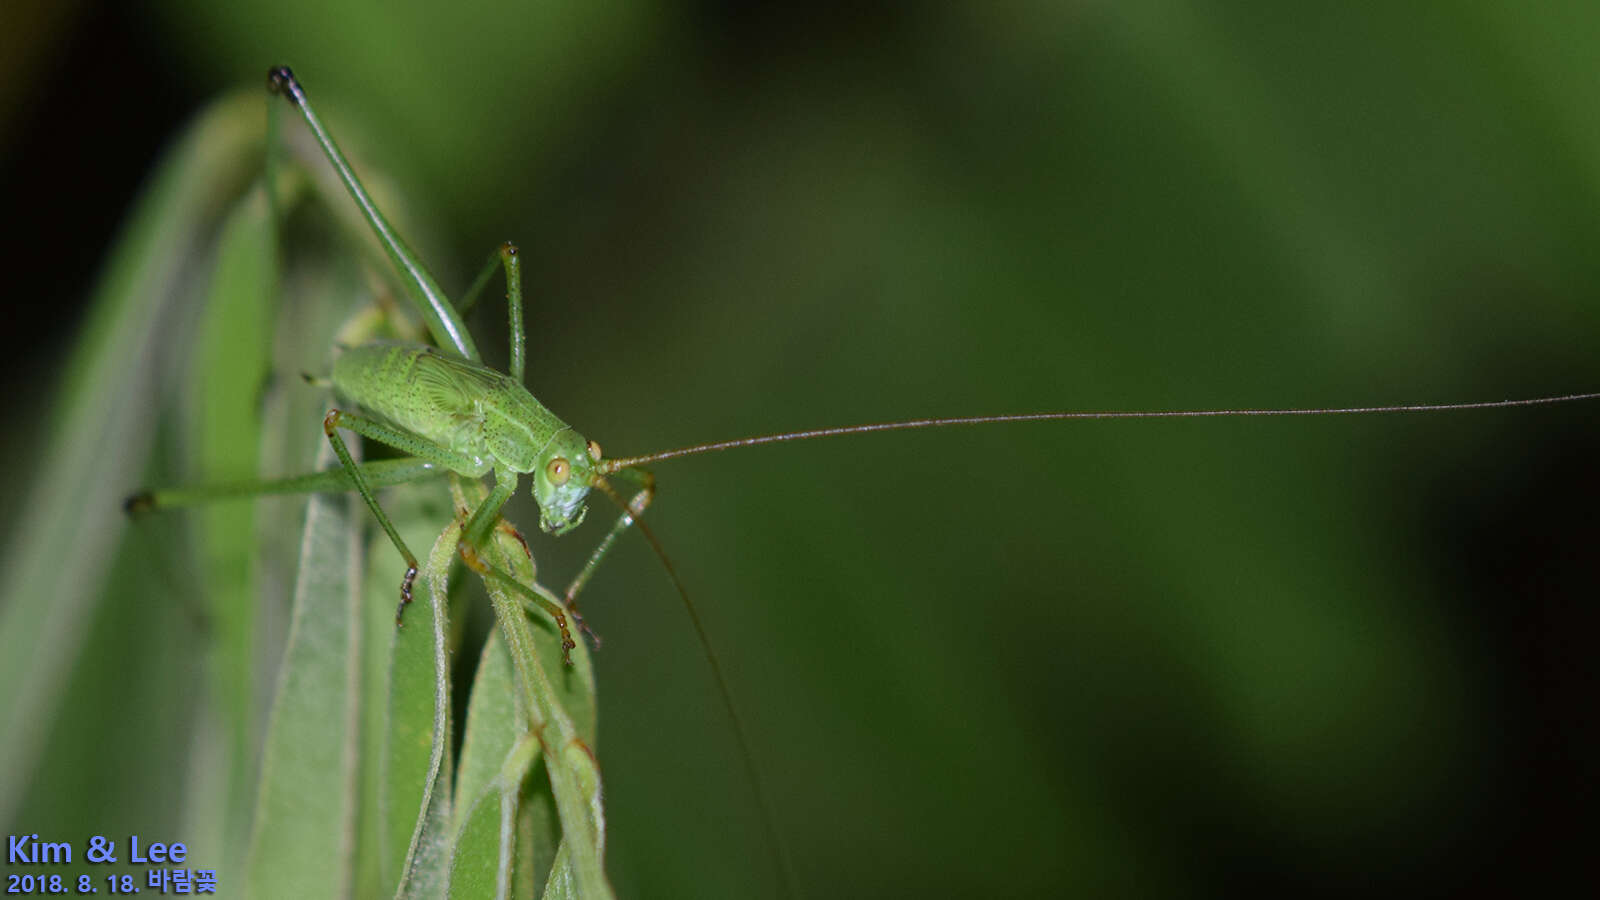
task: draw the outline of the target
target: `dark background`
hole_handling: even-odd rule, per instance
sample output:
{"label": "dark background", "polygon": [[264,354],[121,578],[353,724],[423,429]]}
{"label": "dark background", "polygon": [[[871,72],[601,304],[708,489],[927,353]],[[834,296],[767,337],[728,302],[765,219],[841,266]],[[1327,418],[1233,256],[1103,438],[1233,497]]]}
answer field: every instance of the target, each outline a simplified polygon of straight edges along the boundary
{"label": "dark background", "polygon": [[[614,454],[768,431],[930,415],[1051,410],[1353,405],[1495,399],[1597,389],[1596,205],[1600,198],[1600,15],[1587,5],[1435,4],[1320,11],[1271,3],[704,4],[540,4],[517,10],[465,0],[443,6],[161,3],[143,7],[8,3],[0,64],[0,183],[10,235],[0,246],[15,340],[0,369],[9,398],[4,501],[18,503],[58,360],[123,211],[167,139],[208,99],[288,61],[356,146],[430,216],[416,242],[452,288],[502,239],[521,243],[528,282],[530,389]],[[1334,893],[1532,887],[1592,871],[1576,822],[1593,818],[1596,438],[1592,405],[1562,409],[1350,419],[1055,424],[857,438],[663,464],[654,521],[717,639],[801,878],[811,895],[1218,894],[1252,888]],[[633,543],[597,579],[586,610],[607,641],[598,663],[613,879],[626,896],[764,892],[767,857],[734,746],[687,623],[642,543]],[[595,535],[535,545],[545,572],[571,573]],[[488,315],[480,342],[495,359],[504,345]]]}

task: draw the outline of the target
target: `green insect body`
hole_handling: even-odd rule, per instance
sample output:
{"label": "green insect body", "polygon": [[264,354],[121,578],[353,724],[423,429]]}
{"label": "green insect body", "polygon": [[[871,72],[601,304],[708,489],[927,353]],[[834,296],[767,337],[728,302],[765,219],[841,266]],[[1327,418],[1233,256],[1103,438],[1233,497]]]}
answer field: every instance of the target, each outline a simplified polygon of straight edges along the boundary
{"label": "green insect body", "polygon": [[398,449],[435,460],[457,474],[477,478],[494,471],[498,481],[513,481],[522,474],[533,474],[533,496],[541,511],[540,528],[555,535],[565,534],[582,523],[586,512],[585,500],[593,484],[599,450],[537,400],[520,383],[499,371],[416,344],[376,343],[346,350],[334,363],[330,380],[338,397],[384,423],[423,440],[415,446],[396,442]]}
{"label": "green insect body", "polygon": [[[478,574],[520,594],[526,606],[548,614],[560,632],[565,664],[575,644],[567,625],[568,615],[593,636],[576,611],[576,598],[621,532],[634,526],[653,495],[654,476],[636,466],[602,459],[599,445],[584,438],[533,397],[521,384],[525,360],[519,261],[515,245],[502,244],[459,305],[450,301],[385,219],[314,112],[292,72],[281,66],[268,72],[269,89],[286,97],[299,111],[389,257],[440,350],[419,344],[379,343],[348,348],[336,359],[329,379],[307,379],[332,386],[341,406],[327,412],[322,428],[340,463],[340,468],[307,475],[137,492],[123,504],[129,514],[262,494],[355,489],[406,563],[395,621],[401,625],[420,563],[379,503],[375,489],[446,471],[472,479],[493,473],[495,484],[475,509],[464,511],[459,548],[462,560]],[[599,489],[622,508],[621,515],[562,597],[537,584],[525,584],[496,566],[484,554],[492,531],[516,530],[499,517],[501,509],[519,486],[522,475],[530,475],[542,530],[559,536],[583,522],[590,490]],[[462,319],[496,268],[504,268],[511,340],[508,373],[483,366]],[[358,464],[341,432],[350,432],[407,454],[407,458]],[[637,488],[629,498],[617,492],[606,477],[611,475]]]}

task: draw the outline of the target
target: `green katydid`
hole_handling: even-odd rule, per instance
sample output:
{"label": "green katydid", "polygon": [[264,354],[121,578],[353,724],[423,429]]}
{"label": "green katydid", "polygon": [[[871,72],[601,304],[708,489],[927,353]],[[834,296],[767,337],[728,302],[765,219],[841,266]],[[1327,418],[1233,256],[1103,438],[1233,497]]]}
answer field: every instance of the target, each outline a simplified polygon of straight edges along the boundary
{"label": "green katydid", "polygon": [[[1076,419],[1313,416],[1443,411],[1544,405],[1600,398],[1600,392],[1500,401],[1323,408],[1120,411],[1075,411],[932,418],[814,429],[711,442],[630,457],[605,459],[600,449],[534,398],[522,384],[525,362],[520,269],[515,246],[508,243],[497,251],[460,305],[472,305],[497,265],[505,269],[511,338],[508,375],[483,365],[457,311],[421,262],[385,219],[311,106],[300,83],[286,66],[269,72],[269,86],[297,107],[398,270],[443,352],[420,344],[383,343],[353,348],[341,355],[326,382],[348,403],[364,411],[330,410],[323,426],[342,468],[308,476],[230,485],[142,492],[128,500],[129,510],[144,511],[248,494],[357,490],[407,563],[397,621],[409,601],[418,563],[378,504],[373,488],[449,471],[476,479],[493,473],[496,486],[471,514],[463,530],[462,553],[474,570],[511,582],[475,556],[524,476],[530,474],[542,530],[560,537],[576,528],[586,517],[586,498],[592,488],[611,493],[606,475],[637,481],[640,489],[567,592],[564,605],[569,608],[620,532],[635,524],[654,494],[654,478],[643,465],[692,455],[765,444],[895,430]],[[411,455],[409,459],[357,465],[339,433],[342,428]],[[529,598],[552,614],[570,647],[562,606],[546,595]]]}
{"label": "green katydid", "polygon": [[[656,453],[608,459],[590,442],[543,406],[522,387],[524,361],[520,277],[515,249],[508,245],[494,255],[462,305],[477,295],[497,266],[505,271],[513,341],[507,374],[483,366],[455,308],[374,205],[307,102],[303,90],[288,69],[276,69],[271,81],[301,112],[403,277],[403,283],[422,309],[438,350],[408,344],[355,347],[341,357],[327,379],[353,410],[330,411],[323,425],[342,467],[298,478],[211,488],[163,490],[139,495],[131,504],[137,508],[168,508],[230,495],[293,491],[358,490],[408,564],[401,588],[401,613],[409,596],[417,562],[378,505],[374,488],[447,471],[474,478],[494,473],[496,482],[488,498],[467,516],[461,543],[462,557],[481,574],[513,584],[556,621],[570,647],[564,615],[575,610],[575,599],[621,533],[636,524],[653,497],[653,479],[643,466],[672,458],[745,446],[888,430],[1062,419],[1322,415],[1505,407],[1591,399],[1597,394],[1463,404],[1436,404],[1326,409],[1259,409],[1129,412],[1069,412],[914,420],[793,432],[697,445]],[[587,493],[597,489],[619,499],[625,509],[562,597],[527,588],[484,562],[476,553],[493,529],[501,527],[500,508],[518,487],[524,474],[530,475],[544,530],[561,536],[575,528],[584,518]],[[346,429],[409,454],[409,459],[356,465],[338,431]],[[638,489],[632,498],[617,497],[609,481],[613,477],[632,481]]]}

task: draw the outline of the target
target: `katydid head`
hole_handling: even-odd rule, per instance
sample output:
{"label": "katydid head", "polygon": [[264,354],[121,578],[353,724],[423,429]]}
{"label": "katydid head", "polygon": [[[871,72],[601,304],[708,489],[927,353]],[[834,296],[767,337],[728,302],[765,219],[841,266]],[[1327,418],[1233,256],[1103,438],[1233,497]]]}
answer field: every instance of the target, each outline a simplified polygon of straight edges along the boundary
{"label": "katydid head", "polygon": [[596,478],[596,463],[600,456],[598,445],[585,439],[569,428],[559,432],[551,441],[542,457],[541,463],[533,472],[532,494],[541,511],[540,526],[545,532],[560,536],[577,527],[582,521],[586,512],[585,500]]}

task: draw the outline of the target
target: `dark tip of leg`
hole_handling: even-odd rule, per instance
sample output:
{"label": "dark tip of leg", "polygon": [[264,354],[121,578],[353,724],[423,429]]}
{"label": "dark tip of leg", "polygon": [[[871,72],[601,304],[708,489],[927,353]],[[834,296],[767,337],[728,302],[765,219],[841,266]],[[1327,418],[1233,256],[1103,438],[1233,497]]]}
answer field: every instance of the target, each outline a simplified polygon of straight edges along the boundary
{"label": "dark tip of leg", "polygon": [[553,617],[558,628],[562,642],[563,664],[569,667],[572,665],[571,655],[570,651],[575,648],[576,644],[572,638],[565,616],[557,611]]}
{"label": "dark tip of leg", "polygon": [[487,576],[490,570],[488,565],[468,543],[461,541],[458,545],[458,552],[466,566],[474,572],[483,576]]}
{"label": "dark tip of leg", "polygon": [[284,96],[297,105],[300,101],[301,90],[296,78],[290,68],[286,66],[277,66],[268,71],[268,86],[270,91]]}
{"label": "dark tip of leg", "polygon": [[530,561],[533,562],[533,556],[529,545],[523,535],[505,519],[501,519],[497,527],[504,531],[508,532],[521,546]]}
{"label": "dark tip of leg", "polygon": [[418,571],[415,566],[408,566],[400,588],[401,599],[397,608],[396,619],[397,628],[401,623],[405,609],[411,604],[413,598],[412,593],[413,584]]}
{"label": "dark tip of leg", "polygon": [[129,517],[135,517],[151,511],[155,506],[154,494],[147,490],[142,490],[128,496],[123,503],[123,510]]}
{"label": "dark tip of leg", "polygon": [[518,254],[518,248],[514,243],[507,241],[502,246],[502,252],[507,255],[514,256]]}
{"label": "dark tip of leg", "polygon": [[602,645],[602,641],[600,637],[586,622],[582,615],[578,613],[574,605],[569,599],[567,610],[579,630],[588,637],[594,650],[598,651]]}
{"label": "dark tip of leg", "polygon": [[580,738],[573,738],[568,745],[570,747],[576,747],[597,764],[599,763],[591,747],[584,741]]}
{"label": "dark tip of leg", "polygon": [[268,76],[268,88],[275,93],[287,93],[289,85],[295,83],[295,77],[290,68],[286,66],[277,66],[269,69]]}

